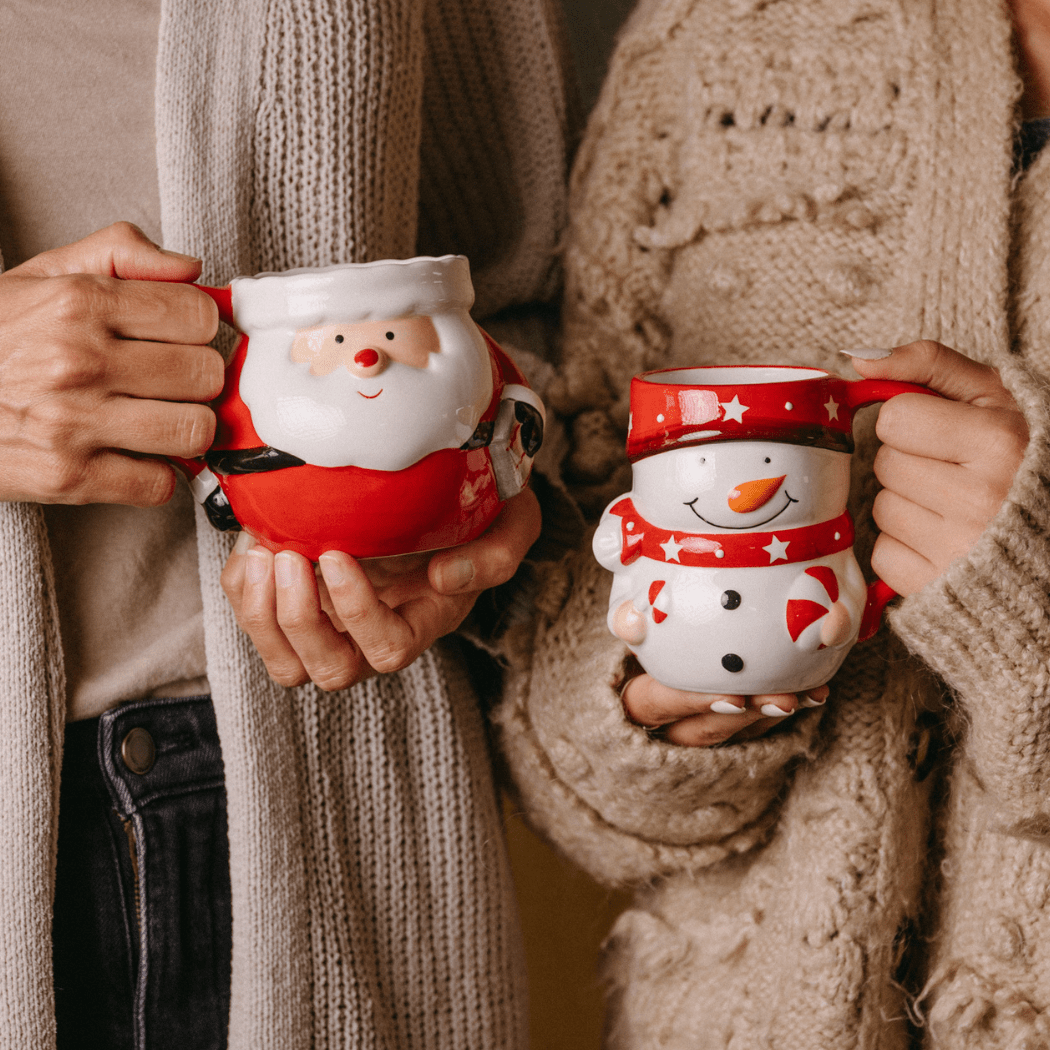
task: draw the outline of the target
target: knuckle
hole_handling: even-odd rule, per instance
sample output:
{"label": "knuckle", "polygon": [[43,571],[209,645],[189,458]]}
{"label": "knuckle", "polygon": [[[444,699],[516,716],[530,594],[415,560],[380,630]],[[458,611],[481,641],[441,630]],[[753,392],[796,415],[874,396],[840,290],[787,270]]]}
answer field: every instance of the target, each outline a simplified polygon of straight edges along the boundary
{"label": "knuckle", "polygon": [[305,684],[310,680],[309,676],[301,666],[274,660],[264,661],[269,675],[278,685],[288,688],[299,686]]}
{"label": "knuckle", "polygon": [[349,661],[345,660],[338,663],[317,668],[312,671],[311,676],[312,681],[320,688],[329,692],[333,692],[346,688],[355,681],[354,670]]}
{"label": "knuckle", "polygon": [[219,396],[223,389],[225,381],[225,363],[220,353],[209,347],[205,347],[201,353],[198,377],[204,396],[209,401]]}
{"label": "knuckle", "polygon": [[78,495],[85,481],[86,470],[84,462],[77,458],[61,453],[57,453],[49,457],[45,470],[42,472],[39,484],[40,491],[46,502],[57,502],[74,504],[79,502]]}
{"label": "knuckle", "polygon": [[105,366],[101,356],[91,351],[83,344],[62,343],[53,347],[50,353],[42,364],[42,376],[49,389],[61,391],[86,389],[99,384],[105,374]]}
{"label": "knuckle", "polygon": [[402,670],[410,664],[416,656],[407,646],[395,645],[385,645],[369,653],[368,662],[378,673],[390,673]]}
{"label": "knuckle", "polygon": [[140,477],[139,490],[135,498],[131,501],[134,505],[146,507],[160,506],[168,502],[174,493],[175,481],[173,469],[156,462],[147,464],[139,460],[141,465],[137,473]]}
{"label": "knuckle", "polygon": [[318,619],[307,610],[299,606],[294,606],[290,608],[279,608],[277,614],[277,621],[279,625],[288,635],[300,635],[309,631],[317,625]]}
{"label": "knuckle", "polygon": [[105,232],[107,239],[118,245],[140,245],[144,243],[151,243],[142,230],[132,222],[125,220],[119,220],[106,227]]}
{"label": "knuckle", "polygon": [[49,288],[49,293],[52,312],[56,320],[66,325],[79,325],[100,319],[107,314],[112,293],[110,280],[99,275],[79,273],[56,276]]}
{"label": "knuckle", "polygon": [[216,418],[214,412],[205,406],[186,404],[182,409],[176,428],[175,440],[179,451],[191,456],[201,455],[212,445],[216,427]]}

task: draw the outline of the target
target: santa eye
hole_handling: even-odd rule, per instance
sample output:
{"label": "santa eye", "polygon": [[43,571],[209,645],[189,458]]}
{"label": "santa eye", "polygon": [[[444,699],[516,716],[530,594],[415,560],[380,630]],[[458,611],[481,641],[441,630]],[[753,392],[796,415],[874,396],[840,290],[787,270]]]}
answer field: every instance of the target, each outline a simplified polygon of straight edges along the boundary
{"label": "santa eye", "polygon": [[340,334],[336,334],[334,341],[338,344],[344,343],[344,336]]}
{"label": "santa eye", "polygon": [[389,331],[385,333],[387,341],[388,340],[392,340],[396,337],[395,336],[394,332],[390,331]]}

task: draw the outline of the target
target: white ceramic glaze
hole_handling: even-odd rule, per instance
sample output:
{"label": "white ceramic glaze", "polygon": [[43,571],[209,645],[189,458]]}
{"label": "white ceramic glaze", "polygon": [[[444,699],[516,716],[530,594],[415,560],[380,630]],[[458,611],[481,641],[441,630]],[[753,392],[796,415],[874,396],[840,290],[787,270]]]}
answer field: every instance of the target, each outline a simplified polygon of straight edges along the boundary
{"label": "white ceramic glaze", "polygon": [[920,389],[908,384],[849,382],[818,369],[771,366],[669,369],[634,377],[627,451],[632,461],[633,488],[606,508],[592,542],[595,556],[612,574],[608,627],[628,645],[646,671],[668,686],[691,691],[735,695],[801,692],[827,683],[860,635],[873,632],[889,592],[882,584],[873,601],[852,550],[853,526],[846,507],[849,488],[852,414],[857,407]]}

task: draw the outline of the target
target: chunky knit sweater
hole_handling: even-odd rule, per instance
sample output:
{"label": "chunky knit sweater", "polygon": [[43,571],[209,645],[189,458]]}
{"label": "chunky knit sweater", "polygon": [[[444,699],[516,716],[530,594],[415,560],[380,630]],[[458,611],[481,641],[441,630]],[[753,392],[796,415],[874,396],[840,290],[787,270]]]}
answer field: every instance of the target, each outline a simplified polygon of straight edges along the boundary
{"label": "chunky knit sweater", "polygon": [[[204,281],[220,285],[239,273],[460,250],[473,261],[479,314],[548,296],[556,285],[555,244],[563,222],[568,122],[558,21],[548,0],[370,0],[368,4],[300,0],[164,0],[158,52],[157,135],[164,243],[205,259]],[[437,646],[406,670],[337,694],[275,686],[233,618],[218,582],[230,541],[199,519],[198,540],[208,663],[227,779],[234,936],[230,1046],[239,1050],[354,1047],[524,1047],[526,1008],[518,934],[482,717],[464,672],[448,647]],[[43,1050],[54,1045],[50,928],[64,715],[63,669],[46,532],[39,506],[0,503],[0,639],[0,1048]]]}
{"label": "chunky knit sweater", "polygon": [[[927,1045],[954,1049],[1050,1047],[1050,395],[1042,377],[1050,369],[1050,155],[1043,154],[1017,185],[1011,163],[1019,84],[1005,5],[992,0],[645,0],[623,34],[574,171],[567,245],[565,342],[555,405],[572,425],[566,475],[592,514],[630,485],[623,452],[630,375],[657,366],[759,362],[847,368],[837,350],[934,338],[998,367],[1028,420],[1032,441],[1006,501],[975,548],[923,591],[896,604],[888,629],[850,654],[825,709],[800,713],[759,739],[706,749],[675,747],[626,722],[616,691],[626,651],[604,622],[610,579],[584,547],[549,576],[540,604],[541,619],[498,716],[525,808],[535,825],[601,880],[638,889],[606,946],[605,973],[611,991],[607,1046],[616,1050],[846,1050]],[[861,428],[851,500],[863,560],[874,542],[871,419]]]}

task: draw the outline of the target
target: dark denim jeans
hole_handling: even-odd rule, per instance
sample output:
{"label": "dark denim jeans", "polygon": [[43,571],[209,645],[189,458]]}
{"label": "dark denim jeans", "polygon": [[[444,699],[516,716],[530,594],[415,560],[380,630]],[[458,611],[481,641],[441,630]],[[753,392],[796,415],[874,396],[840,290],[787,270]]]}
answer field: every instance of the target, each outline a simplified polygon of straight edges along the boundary
{"label": "dark denim jeans", "polygon": [[62,776],[53,942],[59,1050],[219,1050],[226,1047],[230,981],[231,923],[226,808],[222,761],[210,697],[156,699],[125,704],[98,718],[67,725]]}

